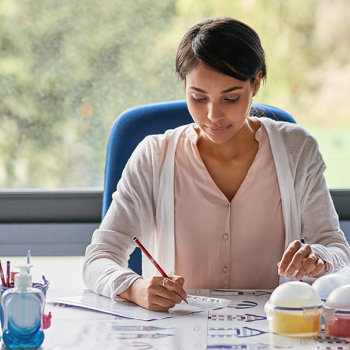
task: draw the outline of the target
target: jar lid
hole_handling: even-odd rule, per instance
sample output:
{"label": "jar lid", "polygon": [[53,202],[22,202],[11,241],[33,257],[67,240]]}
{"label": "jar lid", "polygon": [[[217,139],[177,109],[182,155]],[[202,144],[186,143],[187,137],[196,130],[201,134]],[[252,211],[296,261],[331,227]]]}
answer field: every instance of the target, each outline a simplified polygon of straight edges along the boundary
{"label": "jar lid", "polygon": [[315,288],[319,295],[322,299],[327,299],[331,292],[337,288],[345,284],[343,276],[337,273],[333,274],[325,275],[317,279],[312,285],[313,288]]}
{"label": "jar lid", "polygon": [[327,310],[333,310],[338,313],[350,313],[350,284],[336,288],[334,291],[332,291],[328,297],[324,307]]}
{"label": "jar lid", "polygon": [[304,309],[310,307],[315,307],[319,308],[322,307],[322,302],[319,295],[315,289],[306,283],[301,282],[297,281],[290,281],[279,286],[274,290],[270,298],[269,303],[275,307],[273,308],[284,309]]}

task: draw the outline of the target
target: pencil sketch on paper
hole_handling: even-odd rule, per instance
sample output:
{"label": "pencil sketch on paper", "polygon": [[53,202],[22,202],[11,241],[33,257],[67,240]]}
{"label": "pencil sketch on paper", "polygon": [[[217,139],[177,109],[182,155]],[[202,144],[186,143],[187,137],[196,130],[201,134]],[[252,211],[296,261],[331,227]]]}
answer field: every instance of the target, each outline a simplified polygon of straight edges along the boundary
{"label": "pencil sketch on paper", "polygon": [[348,339],[339,339],[334,337],[328,336],[327,337],[325,333],[318,333],[320,334],[314,338],[317,342],[318,349],[337,349],[341,350],[350,349],[350,340]]}
{"label": "pencil sketch on paper", "polygon": [[118,331],[158,331],[163,330],[170,329],[172,328],[164,328],[152,326],[112,326],[112,329]]}
{"label": "pencil sketch on paper", "polygon": [[153,345],[149,344],[150,343],[137,342],[133,342],[133,347],[137,348],[141,350],[148,350],[153,348]]}
{"label": "pencil sketch on paper", "polygon": [[273,293],[269,291],[250,291],[228,290],[223,290],[217,289],[215,290],[211,290],[211,296],[226,296],[224,297],[231,296],[252,296],[256,297],[270,295]]}
{"label": "pencil sketch on paper", "polygon": [[163,334],[159,333],[151,334],[148,333],[144,334],[129,334],[131,333],[125,334],[121,333],[114,336],[114,338],[119,339],[133,339],[146,338],[150,338],[157,339],[171,336],[175,336],[172,334]]}
{"label": "pencil sketch on paper", "polygon": [[227,349],[238,350],[258,350],[287,349],[291,347],[283,347],[275,345],[260,343],[251,343],[249,344],[234,344],[230,345],[216,344],[209,345],[208,344],[207,349],[212,350]]}
{"label": "pencil sketch on paper", "polygon": [[212,327],[208,329],[208,337],[213,338],[233,338],[231,337],[244,338],[253,337],[268,333],[269,332],[262,331],[258,329],[254,329],[249,327],[236,327],[232,329],[223,330],[222,328],[216,328]]}
{"label": "pencil sketch on paper", "polygon": [[264,316],[255,315],[251,314],[237,315],[233,315],[229,314],[227,315],[209,315],[208,319],[212,321],[233,321],[237,320],[238,321],[251,322],[265,320],[268,318]]}
{"label": "pencil sketch on paper", "polygon": [[239,310],[253,308],[259,305],[257,304],[259,303],[252,301],[247,301],[237,302],[233,301],[226,307]]}

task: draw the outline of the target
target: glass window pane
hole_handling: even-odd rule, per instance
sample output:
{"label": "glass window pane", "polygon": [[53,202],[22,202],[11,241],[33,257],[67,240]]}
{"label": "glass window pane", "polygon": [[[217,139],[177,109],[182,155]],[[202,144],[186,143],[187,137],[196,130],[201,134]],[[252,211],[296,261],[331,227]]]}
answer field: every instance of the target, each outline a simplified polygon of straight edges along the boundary
{"label": "glass window pane", "polygon": [[137,0],[133,1],[113,0],[48,0],[42,1],[0,0],[0,188],[99,188],[103,186],[104,163],[109,131],[114,120],[123,111],[131,107],[148,103],[184,99],[183,89],[174,72],[174,58],[179,41],[191,26],[208,17],[231,16],[249,24],[259,33],[267,56],[268,70],[267,84],[262,87],[255,101],[284,109],[317,138],[327,166],[326,177],[329,188],[350,188],[350,120],[348,116],[347,99],[350,92],[349,34],[350,30],[350,2],[346,0],[331,2],[312,0],[236,0]]}

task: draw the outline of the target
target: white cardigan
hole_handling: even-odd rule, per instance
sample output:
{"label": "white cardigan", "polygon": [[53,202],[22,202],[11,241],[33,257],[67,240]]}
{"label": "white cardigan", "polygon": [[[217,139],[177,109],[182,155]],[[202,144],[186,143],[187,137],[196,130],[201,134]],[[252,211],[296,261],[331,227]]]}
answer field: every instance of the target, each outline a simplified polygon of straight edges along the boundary
{"label": "white cardigan", "polygon": [[[97,293],[113,298],[129,287],[138,276],[127,267],[127,259],[136,246],[131,237],[138,236],[162,268],[168,273],[173,273],[175,264],[174,205],[174,161],[177,142],[186,125],[172,130],[168,130],[165,134],[146,137],[139,145],[128,162],[113,197],[113,201],[99,229],[94,232],[91,245],[87,247],[83,270],[83,276],[86,286]],[[268,118],[254,118],[264,125],[268,135],[275,163],[282,201],[282,208],[285,231],[285,249],[293,240],[300,240],[303,236],[307,244],[311,244],[314,251],[330,265],[330,272],[337,270],[350,263],[350,248],[339,226],[338,218],[323,175],[325,165],[319,152],[317,143],[314,138],[301,127],[294,124],[274,121]],[[143,278],[147,278],[158,273],[147,258],[143,256],[142,263]],[[286,280],[281,276],[280,283]]]}

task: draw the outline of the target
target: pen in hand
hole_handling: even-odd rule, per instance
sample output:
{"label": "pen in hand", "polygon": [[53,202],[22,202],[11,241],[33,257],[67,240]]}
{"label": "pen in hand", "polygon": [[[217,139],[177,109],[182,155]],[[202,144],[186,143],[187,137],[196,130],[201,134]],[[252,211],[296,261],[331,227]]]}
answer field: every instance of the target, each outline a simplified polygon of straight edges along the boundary
{"label": "pen in hand", "polygon": [[[159,265],[147,250],[137,238],[138,237],[134,236],[133,239],[135,242],[145,254],[150,260],[157,269],[161,274],[163,277],[169,280],[172,280],[169,277]],[[186,302],[188,304],[187,300],[185,300],[181,295],[182,300]]]}

